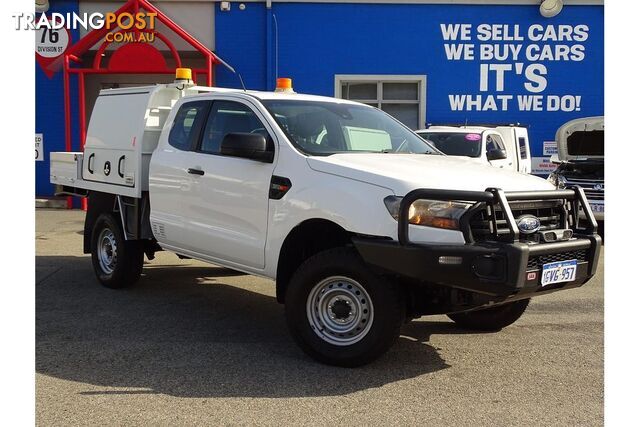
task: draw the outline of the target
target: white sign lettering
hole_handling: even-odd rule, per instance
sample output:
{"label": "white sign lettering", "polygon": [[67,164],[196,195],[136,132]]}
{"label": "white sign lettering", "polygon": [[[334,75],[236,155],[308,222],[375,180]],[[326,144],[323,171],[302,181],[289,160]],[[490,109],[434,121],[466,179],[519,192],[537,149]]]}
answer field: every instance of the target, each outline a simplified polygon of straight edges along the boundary
{"label": "white sign lettering", "polygon": [[534,24],[527,27],[516,24],[440,24],[445,56],[448,61],[472,61],[479,62],[479,85],[477,93],[449,93],[450,110],[455,111],[525,111],[572,112],[581,110],[582,96],[574,94],[545,94],[550,77],[548,67],[545,63],[562,61],[569,62],[580,62],[586,58],[586,49],[583,43],[589,39],[589,27],[583,24],[575,25],[548,25]]}
{"label": "white sign lettering", "polygon": [[36,133],[35,136],[35,160],[38,161],[43,161],[44,159],[44,151],[43,134],[41,133]]}

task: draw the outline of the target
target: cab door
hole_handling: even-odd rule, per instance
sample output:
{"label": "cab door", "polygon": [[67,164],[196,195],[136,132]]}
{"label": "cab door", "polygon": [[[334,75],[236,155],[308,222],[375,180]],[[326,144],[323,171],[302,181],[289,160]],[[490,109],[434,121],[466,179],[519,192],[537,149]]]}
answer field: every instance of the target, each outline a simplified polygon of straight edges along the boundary
{"label": "cab door", "polygon": [[220,146],[225,136],[230,133],[259,133],[274,141],[273,133],[259,110],[243,99],[214,99],[196,151],[189,153],[186,165],[190,190],[185,196],[184,210],[189,249],[206,259],[223,261],[262,270],[265,264],[264,251],[266,240],[269,203],[268,194],[275,161],[270,163],[220,154]]}
{"label": "cab door", "polygon": [[[513,169],[514,160],[512,156],[510,156],[506,148],[503,140],[500,134],[496,132],[489,132],[485,134],[485,138],[486,152],[487,158],[490,164],[495,167],[509,169]],[[490,159],[490,153],[498,150],[502,150],[505,154],[505,158],[497,159]]]}
{"label": "cab door", "polygon": [[166,137],[164,131],[157,148],[154,152],[150,163],[149,180],[149,190],[151,211],[150,220],[153,233],[159,243],[176,248],[184,248],[186,244],[184,198],[189,189],[189,176],[187,168],[190,153],[198,141],[201,129],[206,120],[210,106],[210,101],[190,101],[182,104],[171,122],[169,131]]}

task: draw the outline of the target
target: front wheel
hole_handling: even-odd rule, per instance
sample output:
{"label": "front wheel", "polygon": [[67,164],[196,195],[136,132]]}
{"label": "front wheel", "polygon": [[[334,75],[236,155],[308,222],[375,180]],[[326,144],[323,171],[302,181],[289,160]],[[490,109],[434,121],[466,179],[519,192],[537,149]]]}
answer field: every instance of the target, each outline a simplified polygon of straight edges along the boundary
{"label": "front wheel", "polygon": [[91,247],[92,262],[95,274],[99,281],[106,287],[115,289],[130,286],[138,280],[142,271],[144,256],[142,241],[126,241],[120,223],[110,214],[102,214],[97,218],[92,232]]}
{"label": "front wheel", "polygon": [[512,324],[520,318],[528,306],[530,299],[524,299],[513,302],[504,304],[494,307],[466,312],[448,314],[447,316],[459,326],[467,329],[483,331],[497,331]]}
{"label": "front wheel", "polygon": [[388,350],[397,338],[405,316],[403,292],[398,286],[371,272],[352,248],[336,248],[319,253],[305,261],[294,274],[288,286],[285,301],[285,308],[287,323],[294,339],[305,352],[320,362],[336,366],[351,367],[361,366],[372,361]]}

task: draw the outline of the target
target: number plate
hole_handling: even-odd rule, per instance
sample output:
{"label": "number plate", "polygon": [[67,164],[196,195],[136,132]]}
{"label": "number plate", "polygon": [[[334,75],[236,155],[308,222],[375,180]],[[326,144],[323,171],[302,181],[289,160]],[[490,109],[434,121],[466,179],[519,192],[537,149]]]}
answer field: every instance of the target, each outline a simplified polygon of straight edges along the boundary
{"label": "number plate", "polygon": [[566,261],[562,261],[545,264],[543,266],[541,280],[541,285],[544,286],[557,283],[573,281],[575,279],[577,267],[577,260],[570,260]]}
{"label": "number plate", "polygon": [[589,205],[590,203],[591,210],[595,213],[604,213],[604,204],[602,203],[598,203],[590,202]]}

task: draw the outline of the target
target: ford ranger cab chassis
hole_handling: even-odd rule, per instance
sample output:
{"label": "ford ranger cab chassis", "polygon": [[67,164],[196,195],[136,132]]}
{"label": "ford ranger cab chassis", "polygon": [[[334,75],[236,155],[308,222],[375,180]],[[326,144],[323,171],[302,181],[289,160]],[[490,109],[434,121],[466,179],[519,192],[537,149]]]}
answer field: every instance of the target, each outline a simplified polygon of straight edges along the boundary
{"label": "ford ranger cab chassis", "polygon": [[444,155],[388,114],[369,106],[344,100],[291,93],[271,93],[200,87],[185,79],[172,84],[102,91],[93,110],[83,153],[52,153],[51,178],[59,193],[89,197],[84,232],[84,253],[90,253],[98,281],[110,288],[128,287],[139,280],[145,255],[150,260],[159,249],[274,280],[277,301],[285,304],[286,321],[294,339],[307,354],[324,363],[350,367],[366,364],[384,353],[396,340],[403,323],[426,314],[446,314],[461,327],[496,331],[516,321],[524,313],[530,298],[583,285],[595,274],[601,244],[596,224],[582,189],[574,187],[556,191],[546,180]]}

